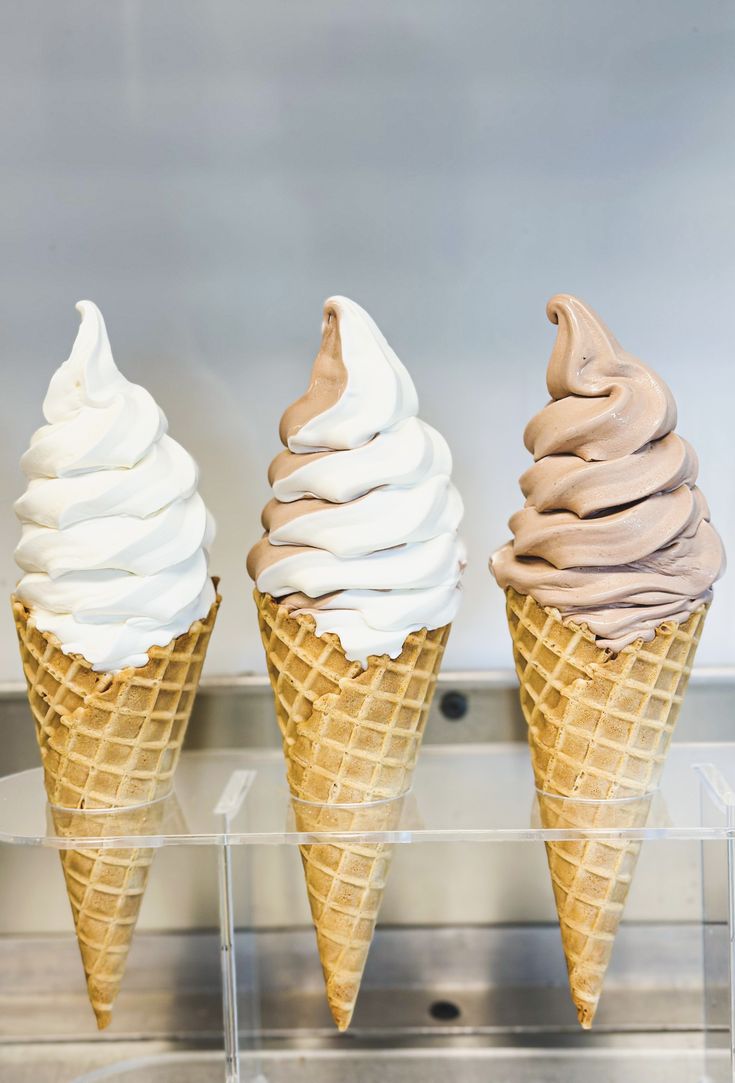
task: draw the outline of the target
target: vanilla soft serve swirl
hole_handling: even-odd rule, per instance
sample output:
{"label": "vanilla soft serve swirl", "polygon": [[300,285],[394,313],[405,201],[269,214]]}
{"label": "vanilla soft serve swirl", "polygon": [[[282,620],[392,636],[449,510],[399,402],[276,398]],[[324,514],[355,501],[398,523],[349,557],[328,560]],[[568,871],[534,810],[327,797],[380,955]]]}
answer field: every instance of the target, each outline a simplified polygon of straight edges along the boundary
{"label": "vanilla soft serve swirl", "polygon": [[14,507],[24,527],[15,557],[24,574],[17,587],[15,596],[30,608],[32,620],[40,630],[56,635],[64,652],[81,654],[98,671],[115,672],[127,666],[144,666],[150,646],[164,646],[206,615],[215,598],[206,555],[215,528],[197,489],[198,472],[192,457],[166,433],[166,418],[146,389],[127,381],[115,366],[102,315],[94,304],[84,300],[77,307],[83,319],[70,356],[53,375],[42,409],[48,423],[36,431],[20,463],[30,483]]}
{"label": "vanilla soft serve swirl", "polygon": [[450,479],[452,459],[444,437],[417,417],[418,400],[411,378],[369,315],[354,302],[337,296],[325,303],[322,342],[307,393],[284,412],[279,433],[286,448],[273,462],[268,475],[275,496],[262,512],[266,534],[251,550],[247,566],[259,589],[295,611],[312,613],[319,633],[336,632],[348,657],[366,663],[369,655],[398,655],[408,633],[416,629],[442,627],[454,618],[459,602],[459,581],[465,553],[456,533],[462,516],[462,502]]}
{"label": "vanilla soft serve swirl", "polygon": [[667,619],[681,621],[711,598],[711,586],[725,568],[722,544],[710,521],[706,501],[696,485],[698,462],[692,447],[674,432],[678,413],[670,390],[656,373],[622,349],[600,319],[578,299],[562,294],[549,301],[546,314],[560,327],[546,376],[551,400],[528,424],[523,440],[536,462],[519,480],[527,503],[509,520],[514,539],[492,556],[491,568],[499,584],[532,596],[540,605],[558,609],[562,615],[589,626],[601,645],[617,651],[638,638],[650,641],[658,624]]}

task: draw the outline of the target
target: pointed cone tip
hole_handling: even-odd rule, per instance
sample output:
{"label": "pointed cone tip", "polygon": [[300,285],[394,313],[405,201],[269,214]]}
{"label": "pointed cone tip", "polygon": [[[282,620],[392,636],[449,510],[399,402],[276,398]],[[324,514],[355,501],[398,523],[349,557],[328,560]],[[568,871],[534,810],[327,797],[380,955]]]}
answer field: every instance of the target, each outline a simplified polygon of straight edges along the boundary
{"label": "pointed cone tip", "polygon": [[341,1002],[336,1002],[328,997],[328,1003],[333,1020],[339,1032],[343,1033],[347,1030],[351,1023],[354,1010],[354,1005],[346,1007]]}
{"label": "pointed cone tip", "polygon": [[589,1002],[581,1001],[574,997],[574,1002],[577,1013],[580,1026],[585,1030],[590,1030],[592,1026],[597,1010],[597,1003],[591,1004]]}
{"label": "pointed cone tip", "polygon": [[93,1008],[97,1023],[98,1030],[103,1030],[107,1028],[111,1022],[112,1018],[112,1013],[110,1010]]}

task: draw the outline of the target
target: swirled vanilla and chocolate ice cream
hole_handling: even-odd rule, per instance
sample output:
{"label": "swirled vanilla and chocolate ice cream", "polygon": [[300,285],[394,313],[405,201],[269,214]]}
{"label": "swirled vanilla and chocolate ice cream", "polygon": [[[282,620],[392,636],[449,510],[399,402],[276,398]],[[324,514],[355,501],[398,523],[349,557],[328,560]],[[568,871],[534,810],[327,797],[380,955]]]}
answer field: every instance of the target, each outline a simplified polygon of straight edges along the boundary
{"label": "swirled vanilla and chocolate ice cream", "polygon": [[279,431],[285,449],[272,462],[268,476],[274,494],[261,515],[265,533],[248,555],[248,570],[261,593],[270,595],[294,613],[309,613],[315,618],[317,634],[336,632],[347,657],[366,665],[368,655],[398,656],[410,631],[441,628],[453,620],[460,600],[460,579],[465,557],[457,532],[463,511],[462,501],[451,480],[452,458],[444,437],[418,417],[418,396],[409,374],[368,314],[355,301],[335,296],[325,303],[321,343],[307,392],[284,412]]}
{"label": "swirled vanilla and chocolate ice cream", "polygon": [[166,645],[208,614],[216,595],[208,570],[208,550],[214,535],[214,524],[197,490],[198,472],[194,460],[183,447],[167,435],[167,419],[147,390],[128,381],[115,366],[102,314],[91,301],[77,304],[82,321],[70,355],[53,376],[42,408],[47,422],[35,432],[20,464],[29,480],[25,494],[14,504],[23,532],[14,556],[23,572],[14,596],[26,605],[38,630],[56,635],[65,654],[80,654],[96,671],[114,672],[147,664],[150,647]]}
{"label": "swirled vanilla and chocolate ice cream", "polygon": [[557,609],[562,617],[587,626],[602,646],[616,652],[637,639],[651,640],[663,620],[682,621],[711,598],[712,585],[725,568],[722,542],[711,524],[707,502],[696,484],[699,463],[692,447],[675,432],[678,410],[665,382],[641,361],[624,351],[598,316],[584,302],[564,294],[550,300],[546,314],[559,329],[546,376],[551,400],[528,424],[523,439],[535,462],[519,480],[526,504],[509,519],[513,538],[491,557],[491,569],[499,585],[533,597],[540,606]]}

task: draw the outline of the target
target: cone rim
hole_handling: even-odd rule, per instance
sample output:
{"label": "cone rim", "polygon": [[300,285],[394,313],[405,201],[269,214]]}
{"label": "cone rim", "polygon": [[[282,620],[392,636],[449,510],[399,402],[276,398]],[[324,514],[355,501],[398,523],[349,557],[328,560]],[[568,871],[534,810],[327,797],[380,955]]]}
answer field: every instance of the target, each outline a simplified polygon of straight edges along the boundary
{"label": "cone rim", "polygon": [[258,610],[271,604],[275,607],[277,611],[283,610],[289,620],[304,622],[311,633],[319,639],[338,647],[347,661],[359,665],[362,671],[366,672],[371,665],[383,664],[385,660],[394,661],[400,656],[411,636],[425,633],[429,635],[435,632],[441,633],[450,628],[452,622],[432,628],[425,625],[420,628],[409,630],[402,643],[398,655],[392,656],[387,652],[367,655],[366,664],[362,664],[361,660],[349,658],[338,634],[332,631],[318,632],[316,626],[316,620],[312,614],[303,610],[290,610],[282,604],[281,600],[266,592],[259,591],[256,585],[253,591],[253,596]]}
{"label": "cone rim", "polygon": [[100,681],[124,681],[144,670],[150,662],[160,657],[165,656],[177,639],[193,634],[199,634],[208,624],[212,623],[222,601],[218,588],[220,580],[218,576],[210,576],[215,592],[215,597],[207,613],[193,622],[187,630],[173,637],[164,646],[152,645],[147,651],[147,662],[142,666],[127,666],[117,670],[97,671],[85,656],[77,652],[65,652],[58,638],[54,633],[38,629],[33,619],[33,610],[13,592],[10,596],[12,610],[22,614],[23,619],[29,627],[33,628],[48,641],[53,648],[96,674]]}
{"label": "cone rim", "polygon": [[[650,644],[652,640],[647,640],[640,637],[625,646],[618,651],[600,645],[597,637],[585,622],[577,622],[573,618],[562,615],[557,607],[544,605],[530,592],[524,593],[516,590],[512,586],[508,586],[503,592],[508,600],[512,594],[521,599],[530,597],[537,606],[559,623],[575,632],[579,632],[589,642],[593,643],[597,649],[609,659],[618,657],[627,653],[638,653],[646,644]],[[712,603],[708,601],[703,603],[687,615],[686,619],[681,621],[668,617],[662,619],[654,628],[654,639],[660,635],[670,635],[674,628],[682,627],[689,620],[693,617],[705,614],[709,609]]]}

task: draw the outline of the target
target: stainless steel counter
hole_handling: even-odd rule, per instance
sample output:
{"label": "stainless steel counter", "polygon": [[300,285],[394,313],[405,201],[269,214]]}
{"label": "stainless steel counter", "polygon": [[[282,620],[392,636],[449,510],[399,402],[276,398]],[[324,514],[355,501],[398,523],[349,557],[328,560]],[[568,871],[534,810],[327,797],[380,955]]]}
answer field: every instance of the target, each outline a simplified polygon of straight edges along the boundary
{"label": "stainless steel counter", "polygon": [[[329,1019],[311,930],[283,930],[238,936],[241,1029],[245,1048],[255,1022],[260,1021],[269,1083],[359,1079],[360,1083],[432,1083],[452,1075],[463,1083],[540,1083],[604,1081],[608,1083],[690,1083],[701,1048],[702,1015],[699,926],[693,925],[626,925],[621,931],[594,1033],[580,1033],[567,993],[557,928],[551,925],[501,928],[381,929],[376,934],[353,1027],[346,1037],[338,1037]],[[189,935],[140,935],[132,950],[127,978],[110,1031],[97,1036],[85,996],[72,938],[39,938],[0,942],[0,1079],[5,1083],[68,1083],[83,1071],[123,1059],[167,1051],[218,1049],[221,1042],[218,940],[213,933]],[[252,963],[256,963],[263,989],[256,1009],[251,998]],[[181,1083],[188,1077],[181,1069],[169,1078]]]}
{"label": "stainless steel counter", "polygon": [[[632,1052],[618,1048],[614,1042],[597,1042],[585,1052],[550,1048],[531,1050],[499,1048],[458,1048],[452,1045],[430,1050],[399,1050],[383,1047],[373,1050],[332,1053],[318,1049],[266,1052],[255,1061],[246,1054],[242,1059],[244,1079],[252,1079],[256,1071],[262,1071],[268,1083],[369,1083],[445,1083],[449,1078],[467,1083],[590,1083],[593,1078],[596,1083],[692,1083],[701,1067],[701,1053],[686,1042],[663,1040],[653,1054],[648,1048]],[[69,1083],[81,1073],[108,1065],[109,1057],[96,1045],[22,1046],[0,1057],[3,1083]],[[222,1083],[221,1056],[209,1054],[207,1075],[198,1066],[196,1076],[175,1061],[165,1077],[160,1069],[145,1083]],[[124,1042],[115,1049],[116,1058],[127,1060],[140,1056],[140,1046]],[[175,1050],[171,1043],[154,1042],[146,1046],[146,1054],[156,1056]]]}

